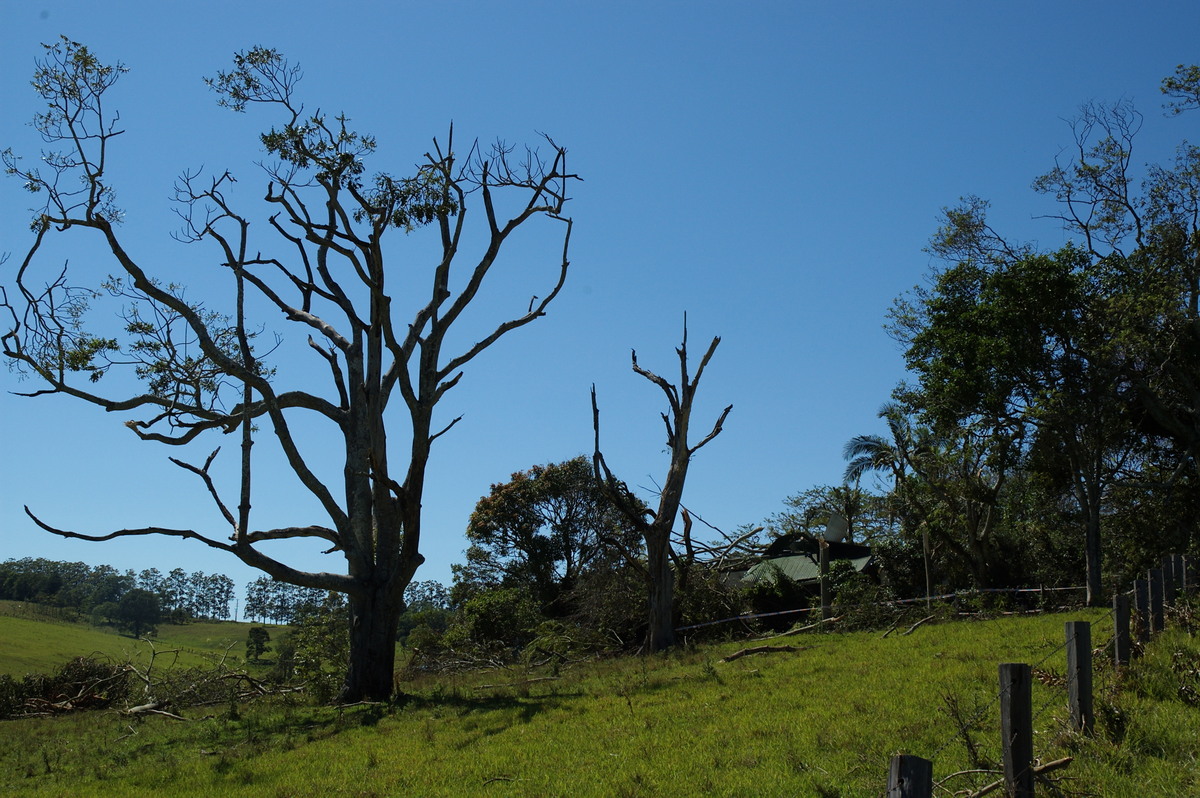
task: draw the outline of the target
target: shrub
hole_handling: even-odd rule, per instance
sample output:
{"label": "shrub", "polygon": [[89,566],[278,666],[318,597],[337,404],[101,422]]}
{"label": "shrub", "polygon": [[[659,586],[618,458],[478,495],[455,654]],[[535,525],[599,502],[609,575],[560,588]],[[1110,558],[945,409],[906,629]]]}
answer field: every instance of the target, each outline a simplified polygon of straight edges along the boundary
{"label": "shrub", "polygon": [[294,629],[277,645],[277,661],[268,678],[281,682],[304,681],[310,695],[319,703],[331,701],[337,694],[345,677],[349,655],[349,612],[347,604],[340,594],[329,593],[320,607],[305,607],[297,612]]}
{"label": "shrub", "polygon": [[869,577],[859,573],[852,573],[840,581],[836,589],[834,614],[843,617],[839,627],[846,629],[880,628],[887,626],[895,621],[899,613],[891,603],[895,597],[886,587],[880,585]]}
{"label": "shrub", "polygon": [[532,641],[542,617],[532,597],[519,588],[498,588],[479,593],[466,601],[458,610],[443,637],[444,646],[451,648],[486,648],[498,646],[515,650],[522,648]]}

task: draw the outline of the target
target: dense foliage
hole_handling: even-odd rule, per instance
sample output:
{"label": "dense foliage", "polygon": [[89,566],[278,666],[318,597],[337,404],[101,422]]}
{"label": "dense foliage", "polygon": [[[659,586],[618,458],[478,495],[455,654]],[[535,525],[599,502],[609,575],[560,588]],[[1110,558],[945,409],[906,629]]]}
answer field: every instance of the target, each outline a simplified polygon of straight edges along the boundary
{"label": "dense foliage", "polygon": [[496,589],[519,589],[530,597],[538,612],[548,617],[564,617],[576,610],[572,595],[582,577],[592,570],[609,570],[637,545],[637,534],[597,484],[590,463],[582,456],[562,462],[536,466],[513,474],[508,482],[493,484],[488,494],[479,500],[468,522],[467,535],[469,542],[464,565],[454,565],[454,601],[462,605],[481,592]]}
{"label": "dense foliage", "polygon": [[[882,474],[887,501],[898,521],[896,543],[921,557],[926,590],[1044,583],[1086,585],[1089,602],[1104,602],[1110,590],[1169,551],[1197,551],[1195,519],[1200,441],[1200,229],[1200,148],[1183,142],[1172,164],[1147,166],[1139,179],[1131,148],[1143,120],[1130,103],[1085,105],[1072,125],[1077,145],[1074,157],[1035,180],[1033,188],[1058,202],[1057,217],[1073,240],[1053,252],[1010,240],[989,226],[986,201],[969,197],[947,212],[929,247],[940,263],[927,282],[898,299],[891,313],[889,331],[903,346],[912,381],[901,385],[881,412],[891,434],[858,436],[846,446],[848,480]],[[1200,88],[1197,69],[1182,67],[1162,85],[1175,113],[1195,107]]]}

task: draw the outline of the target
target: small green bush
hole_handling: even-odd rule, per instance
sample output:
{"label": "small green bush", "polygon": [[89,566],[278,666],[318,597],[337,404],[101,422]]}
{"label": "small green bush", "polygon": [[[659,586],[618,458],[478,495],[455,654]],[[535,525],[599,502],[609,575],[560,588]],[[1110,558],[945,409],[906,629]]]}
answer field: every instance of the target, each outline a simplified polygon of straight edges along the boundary
{"label": "small green bush", "polygon": [[479,593],[466,601],[456,613],[443,638],[445,647],[467,649],[500,645],[514,650],[523,648],[533,640],[542,617],[534,600],[526,591],[518,588],[498,588]]}

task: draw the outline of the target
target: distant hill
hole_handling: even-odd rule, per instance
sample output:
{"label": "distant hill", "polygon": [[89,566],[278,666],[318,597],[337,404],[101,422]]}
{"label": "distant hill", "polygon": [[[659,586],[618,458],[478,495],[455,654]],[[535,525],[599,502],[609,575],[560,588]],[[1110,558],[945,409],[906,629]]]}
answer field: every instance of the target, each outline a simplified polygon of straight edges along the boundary
{"label": "distant hill", "polygon": [[[0,601],[0,639],[5,642],[0,648],[0,673],[20,677],[28,673],[52,671],[68,660],[80,656],[108,657],[119,661],[147,657],[151,645],[112,630],[63,619],[65,615],[55,609],[22,602]],[[229,622],[206,622],[178,625],[162,624],[153,640],[158,649],[181,648],[180,665],[201,664],[206,655],[219,654],[228,647],[234,657],[242,658],[247,631],[254,623]]]}

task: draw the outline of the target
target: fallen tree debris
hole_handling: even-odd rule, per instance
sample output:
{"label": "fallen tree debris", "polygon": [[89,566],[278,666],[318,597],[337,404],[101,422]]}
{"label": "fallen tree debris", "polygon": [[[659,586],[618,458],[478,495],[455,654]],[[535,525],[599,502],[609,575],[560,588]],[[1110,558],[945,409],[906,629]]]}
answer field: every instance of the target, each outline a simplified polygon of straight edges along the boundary
{"label": "fallen tree debris", "polygon": [[[1050,773],[1068,766],[1070,763],[1074,762],[1074,757],[1064,756],[1061,760],[1057,760],[1043,764],[1039,764],[1033,768],[1033,774],[1041,778],[1047,773]],[[992,781],[991,784],[976,791],[971,793],[967,798],[983,798],[987,794],[1001,789],[1004,785],[1004,779],[996,781]]]}
{"label": "fallen tree debris", "polygon": [[769,653],[780,653],[795,652],[812,648],[809,646],[800,647],[787,645],[779,646],[773,646],[765,645],[740,650],[734,653],[722,658],[721,662],[730,662],[751,655]]}
{"label": "fallen tree debris", "polygon": [[924,618],[923,618],[915,623],[900,635],[902,636],[906,636],[910,634],[923,624],[937,617],[936,615],[930,615]]}

